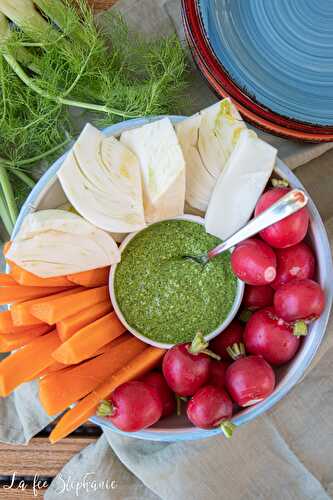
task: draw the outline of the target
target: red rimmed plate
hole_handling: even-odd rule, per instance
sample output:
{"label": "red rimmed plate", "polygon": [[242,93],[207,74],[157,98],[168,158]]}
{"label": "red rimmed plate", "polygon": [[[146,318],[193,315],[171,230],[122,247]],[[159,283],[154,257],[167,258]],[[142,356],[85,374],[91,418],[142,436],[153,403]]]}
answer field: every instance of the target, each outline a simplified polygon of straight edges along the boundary
{"label": "red rimmed plate", "polygon": [[279,115],[261,106],[252,100],[240,89],[231,80],[229,76],[215,56],[204,34],[197,6],[197,0],[182,0],[182,10],[186,36],[197,64],[201,72],[218,95],[231,97],[244,117],[251,123],[271,133],[287,138],[297,140],[315,142],[331,142],[333,139],[333,127],[327,127],[305,124]]}

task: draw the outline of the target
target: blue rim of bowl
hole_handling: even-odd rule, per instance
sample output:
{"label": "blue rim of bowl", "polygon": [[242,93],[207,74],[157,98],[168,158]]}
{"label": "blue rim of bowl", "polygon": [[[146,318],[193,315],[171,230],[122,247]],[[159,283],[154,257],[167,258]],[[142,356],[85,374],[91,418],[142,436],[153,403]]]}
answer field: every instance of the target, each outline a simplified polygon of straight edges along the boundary
{"label": "blue rim of bowl", "polygon": [[[310,335],[315,325],[317,331],[310,345],[301,355],[299,361],[288,372],[281,383],[277,386],[271,396],[254,406],[246,409],[231,419],[236,426],[243,425],[258,417],[270,409],[288,393],[301,378],[316,354],[325,334],[333,299],[333,267],[330,247],[326,230],[319,213],[308,192],[309,198],[308,208],[310,212],[312,222],[316,223],[317,228],[316,235],[318,246],[322,249],[323,255],[328,267],[323,278],[324,282],[323,286],[326,293],[326,303],[324,311],[320,318],[310,328]],[[90,421],[106,430],[111,430],[119,435],[153,441],[168,442],[184,441],[204,439],[222,434],[221,429],[214,429],[206,430],[194,427],[190,427],[177,430],[173,428],[162,429],[158,428],[152,428],[130,433],[119,430],[110,422],[98,417],[91,417]],[[35,209],[34,200],[40,196],[47,184],[55,178],[58,170],[66,157],[66,152],[46,171],[29,195],[21,210],[12,234],[12,238],[15,236],[25,217]],[[161,116],[128,120],[103,129],[107,135],[117,135],[123,130],[140,126],[146,123],[155,121],[164,117]],[[304,189],[303,185],[285,164],[278,159],[275,169],[277,173],[288,180],[292,186]],[[168,117],[175,123],[185,119],[185,116],[169,115]]]}

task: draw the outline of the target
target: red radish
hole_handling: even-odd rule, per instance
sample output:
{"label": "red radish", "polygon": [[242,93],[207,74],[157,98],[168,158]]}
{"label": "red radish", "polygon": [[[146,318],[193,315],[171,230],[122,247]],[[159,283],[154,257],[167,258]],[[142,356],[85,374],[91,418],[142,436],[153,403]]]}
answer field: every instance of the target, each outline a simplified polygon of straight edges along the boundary
{"label": "red radish", "polygon": [[267,308],[262,310],[255,312],[247,323],[244,334],[244,343],[247,352],[261,356],[270,364],[278,366],[290,361],[295,355],[300,345],[300,338],[293,334],[293,328],[275,315],[273,308]]}
{"label": "red radish", "polygon": [[240,343],[242,340],[243,332],[243,328],[240,322],[236,319],[230,323],[228,327],[210,342],[210,346],[211,350],[220,356],[222,360],[230,361],[230,357],[226,349],[236,343]]}
{"label": "red radish", "polygon": [[228,366],[229,365],[225,362],[221,361],[211,360],[209,375],[208,383],[216,387],[223,388],[225,384],[225,373]]}
{"label": "red radish", "polygon": [[260,356],[251,355],[244,357],[240,357],[229,366],[226,372],[226,388],[231,397],[239,406],[244,407],[253,405],[261,401],[267,397],[273,392],[275,385],[275,375],[271,366]]}
{"label": "red radish", "polygon": [[150,426],[157,422],[161,417],[163,408],[161,400],[155,388],[141,381],[131,381],[125,383],[120,386],[113,392],[108,400],[103,400],[98,407],[97,414],[100,416],[107,417],[118,428],[127,432],[133,432]]}
{"label": "red radish", "polygon": [[232,432],[235,427],[229,420],[232,416],[233,408],[232,402],[225,391],[212,385],[206,385],[197,391],[188,404],[187,411],[187,415],[192,424],[198,427],[206,429],[217,427],[220,427],[228,439],[232,434]]}
{"label": "red radish", "polygon": [[265,285],[270,283],[276,278],[276,257],[274,251],[264,242],[255,238],[250,238],[237,245],[231,256],[231,263],[234,273],[242,280],[246,283],[252,285]]}
{"label": "red radish", "polygon": [[186,343],[178,344],[169,349],[163,358],[162,367],[164,378],[171,389],[179,396],[191,396],[202,386],[206,383],[209,377],[209,372],[211,360],[207,353],[213,354],[206,349],[209,343],[205,343],[201,334],[198,334],[191,344]]}
{"label": "red radish", "polygon": [[145,375],[141,380],[147,384],[155,388],[162,402],[163,409],[162,412],[162,417],[168,416],[174,413],[176,408],[176,401],[175,396],[167,384],[163,376],[160,372],[154,371]]}
{"label": "red radish", "polygon": [[277,276],[271,285],[274,289],[278,289],[282,285],[295,279],[312,279],[314,275],[315,265],[315,257],[310,247],[303,242],[298,244],[284,249],[276,249],[277,265]]}
{"label": "red radish", "polygon": [[286,321],[291,322],[299,320],[312,320],[318,318],[323,311],[325,304],[325,295],[319,284],[312,280],[308,279],[301,280],[294,280],[283,285],[275,292],[274,299],[274,307],[277,315]]}
{"label": "red radish", "polygon": [[273,303],[274,291],[270,285],[254,286],[250,285],[246,285],[242,305],[249,310],[254,310],[272,305]]}
{"label": "red radish", "polygon": [[[305,207],[297,212],[278,222],[273,224],[267,228],[260,232],[260,236],[271,246],[277,248],[285,248],[296,244],[302,241],[307,233],[309,222],[309,214],[308,209]],[[256,206],[255,213],[255,217],[267,209],[290,191],[289,188],[278,187],[266,191],[260,198]]]}

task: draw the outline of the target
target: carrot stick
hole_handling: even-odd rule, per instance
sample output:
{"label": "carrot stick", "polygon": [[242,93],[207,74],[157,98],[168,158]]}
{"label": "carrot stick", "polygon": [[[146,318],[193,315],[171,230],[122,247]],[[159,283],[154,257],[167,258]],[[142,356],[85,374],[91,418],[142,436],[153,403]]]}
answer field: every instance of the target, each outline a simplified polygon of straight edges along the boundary
{"label": "carrot stick", "polygon": [[5,242],[3,246],[3,255],[5,256],[6,254],[9,250],[11,246],[12,242],[10,241],[6,242]]}
{"label": "carrot stick", "polygon": [[0,276],[0,285],[1,287],[6,286],[10,286],[17,285],[17,283],[13,277],[9,274],[5,273],[1,273]]}
{"label": "carrot stick", "polygon": [[68,280],[78,285],[86,287],[95,287],[100,286],[107,285],[109,280],[110,266],[104,267],[91,270],[72,274],[67,276]]}
{"label": "carrot stick", "polygon": [[114,312],[112,312],[88,325],[77,332],[60,346],[53,354],[54,359],[59,362],[66,364],[76,364],[92,356],[102,347],[113,340],[118,337],[126,331],[126,327],[121,323]]}
{"label": "carrot stick", "polygon": [[[46,373],[54,372],[59,370],[63,370],[65,368],[73,368],[71,367],[76,366],[80,363],[76,363],[72,365],[65,365],[65,363],[60,363],[56,360],[52,365],[47,368],[43,374],[44,375],[48,374]],[[83,362],[101,355],[107,352],[113,347],[112,343],[116,341],[113,340],[99,349],[95,353],[90,355],[86,358],[81,361],[81,363]],[[122,339],[123,336],[120,336],[119,339]]]}
{"label": "carrot stick", "polygon": [[112,311],[112,306],[110,301],[105,301],[88,308],[76,314],[70,316],[58,322],[56,326],[57,328],[58,334],[62,342],[64,342],[68,339],[75,333],[82,328],[93,322]]}
{"label": "carrot stick", "polygon": [[54,374],[55,372],[59,372],[64,370],[65,369],[69,369],[72,367],[68,367],[68,366],[61,363],[55,362],[54,362],[46,368],[39,372],[37,376],[33,377],[35,378],[39,378],[47,376],[45,375]]}
{"label": "carrot stick", "polygon": [[107,380],[97,387],[89,394],[82,399],[76,406],[71,409],[61,418],[56,426],[51,433],[50,438],[51,443],[54,443],[68,435],[82,424],[95,413],[98,405],[100,401],[108,396],[120,385],[126,382],[140,377],[155,366],[164,354],[164,350],[152,347],[148,347],[127,363],[119,370],[112,375]]}
{"label": "carrot stick", "polygon": [[65,277],[66,276],[58,277],[42,278],[37,276],[30,272],[17,265],[13,262],[9,260],[10,270],[10,274],[16,282],[20,284],[25,286],[44,287],[46,286],[51,287],[67,287],[74,286],[76,285]]}
{"label": "carrot stick", "polygon": [[6,332],[4,333],[0,332],[0,335],[9,339],[7,340],[13,339],[16,337],[20,338],[20,336],[29,334],[29,333],[38,331],[45,333],[46,331],[50,331],[51,327],[47,324],[46,323],[42,323],[40,324],[22,327],[14,327],[10,333]]}
{"label": "carrot stick", "polygon": [[57,299],[64,297],[71,296],[75,294],[80,292],[83,288],[77,287],[77,288],[66,290],[60,293],[45,297],[28,301],[27,301],[12,305],[10,310],[12,317],[14,325],[19,326],[27,326],[35,324],[43,324],[46,323],[38,319],[34,316],[30,312],[32,305],[37,304],[45,301],[50,302]]}
{"label": "carrot stick", "polygon": [[30,343],[34,339],[50,331],[51,328],[50,325],[39,325],[34,328],[32,328],[23,333],[6,335],[0,335],[0,352],[2,353],[11,351],[19,348]]}
{"label": "carrot stick", "polygon": [[1,287],[0,290],[0,305],[4,305],[10,303],[25,300],[31,300],[37,298],[48,296],[55,293],[63,291],[65,287],[35,287],[25,286],[15,285],[17,286]]}
{"label": "carrot stick", "polygon": [[[55,361],[55,362],[40,373],[39,372],[38,377],[43,377],[51,373],[63,371],[65,369],[67,370],[77,366],[80,364],[70,365],[68,365],[61,363]],[[109,352],[111,348],[113,348],[113,344],[117,339],[107,344],[100,349],[90,357],[86,359],[89,360],[107,352]],[[119,340],[122,340],[122,338],[127,336],[123,336],[119,337]]]}
{"label": "carrot stick", "polygon": [[7,396],[16,388],[21,384],[31,379],[48,366],[53,363],[52,352],[60,345],[60,341],[55,331],[53,331],[36,339],[0,362],[0,395],[3,397]]}
{"label": "carrot stick", "polygon": [[103,287],[95,288],[83,291],[79,293],[74,297],[70,296],[60,298],[56,300],[48,301],[42,301],[33,305],[30,310],[31,314],[37,318],[49,324],[54,324],[66,318],[98,303],[109,300],[108,286]]}
{"label": "carrot stick", "polygon": [[42,324],[39,320],[35,320],[35,325],[21,326],[15,326],[13,322],[11,312],[10,310],[8,310],[0,312],[0,334],[1,334],[26,333],[29,329],[30,331],[33,326],[36,326],[39,321],[40,326]]}
{"label": "carrot stick", "polygon": [[117,371],[124,365],[146,348],[145,344],[135,337],[127,334],[124,339],[121,337],[112,342],[113,348],[104,354],[94,358],[76,366],[46,375],[40,382],[40,386],[39,394],[40,400],[46,412],[50,415],[54,415],[64,410],[71,404],[85,396],[92,391],[108,377]]}

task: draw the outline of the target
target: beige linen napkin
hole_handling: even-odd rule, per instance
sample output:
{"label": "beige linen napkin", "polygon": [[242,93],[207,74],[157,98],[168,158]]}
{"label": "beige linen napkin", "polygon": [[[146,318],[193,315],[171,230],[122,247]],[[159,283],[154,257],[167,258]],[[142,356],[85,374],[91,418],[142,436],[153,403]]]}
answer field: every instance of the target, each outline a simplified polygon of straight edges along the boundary
{"label": "beige linen napkin", "polygon": [[[147,499],[180,500],[213,500],[217,499],[234,500],[304,500],[325,500],[333,497],[333,385],[333,326],[331,322],[323,344],[313,364],[310,374],[291,391],[271,412],[238,430],[230,442],[220,436],[197,442],[181,443],[157,443],[125,438],[106,430],[101,438],[72,459],[53,482],[45,496],[46,500],[62,499],[131,500]],[[295,171],[314,199],[324,219],[332,242],[333,236],[333,207],[332,203],[333,173],[333,152],[317,158],[333,145],[306,145],[289,141],[258,132],[262,136],[278,148],[280,157],[292,168],[308,163]],[[24,384],[11,396],[0,401],[0,441],[23,444],[52,420],[43,411],[38,401],[36,383]],[[120,0],[117,6],[132,26],[148,34],[177,32],[183,39],[180,15],[179,0]],[[217,100],[194,69],[191,76],[190,99],[187,115],[193,113]],[[115,482],[110,489],[110,480]]]}

